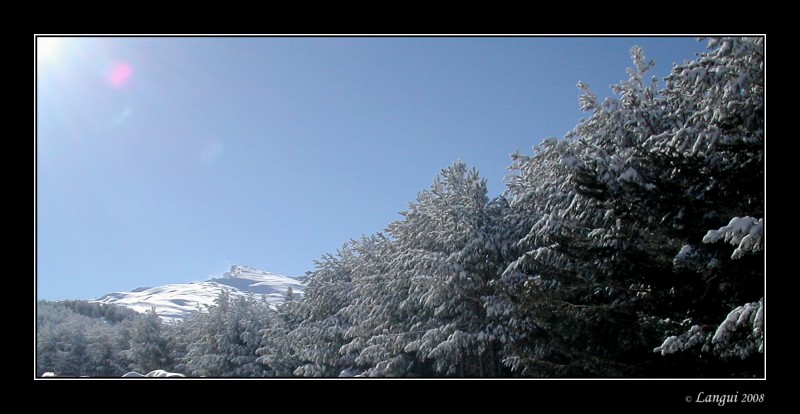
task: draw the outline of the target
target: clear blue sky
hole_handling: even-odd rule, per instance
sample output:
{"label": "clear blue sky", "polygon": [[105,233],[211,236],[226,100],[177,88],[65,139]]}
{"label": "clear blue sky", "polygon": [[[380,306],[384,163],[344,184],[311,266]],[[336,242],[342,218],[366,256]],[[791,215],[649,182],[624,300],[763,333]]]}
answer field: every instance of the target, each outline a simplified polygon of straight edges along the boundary
{"label": "clear blue sky", "polygon": [[562,137],[584,114],[579,111],[577,82],[582,79],[601,97],[610,96],[610,85],[626,78],[630,47],[639,44],[657,63],[655,74],[661,79],[675,62],[691,59],[706,46],[693,38],[82,38],[38,39],[36,169],[36,257],[37,294],[40,299],[91,298],[114,291],[215,277],[236,263],[291,276],[302,276],[322,254],[334,251],[349,239],[382,231],[443,168],[460,159],[477,168],[489,183],[490,196],[501,195],[512,151],[528,152],[545,137]]}

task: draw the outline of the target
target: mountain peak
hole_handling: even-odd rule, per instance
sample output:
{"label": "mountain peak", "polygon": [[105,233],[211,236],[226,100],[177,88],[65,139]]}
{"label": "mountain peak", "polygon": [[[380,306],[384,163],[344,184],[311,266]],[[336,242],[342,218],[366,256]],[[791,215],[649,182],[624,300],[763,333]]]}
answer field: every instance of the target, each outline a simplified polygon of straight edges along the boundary
{"label": "mountain peak", "polygon": [[253,268],[249,266],[241,265],[232,265],[230,271],[224,273],[222,278],[234,278],[239,276],[243,274],[265,274],[269,273]]}
{"label": "mountain peak", "polygon": [[301,295],[305,285],[296,279],[241,265],[234,265],[220,277],[202,281],[178,284],[171,284],[149,288],[137,288],[129,292],[115,292],[93,300],[94,302],[109,303],[127,307],[140,312],[155,308],[158,315],[165,320],[178,320],[208,305],[213,305],[216,298],[223,289],[228,291],[233,296],[241,296],[252,294],[262,297],[272,306],[276,306],[284,301],[287,291],[290,287],[294,293]]}

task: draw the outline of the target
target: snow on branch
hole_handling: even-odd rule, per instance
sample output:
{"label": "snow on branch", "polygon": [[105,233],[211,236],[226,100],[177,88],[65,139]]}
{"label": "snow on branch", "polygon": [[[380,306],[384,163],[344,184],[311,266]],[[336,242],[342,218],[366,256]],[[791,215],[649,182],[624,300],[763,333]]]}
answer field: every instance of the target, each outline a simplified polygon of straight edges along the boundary
{"label": "snow on branch", "polygon": [[762,250],[762,245],[764,229],[764,225],[763,218],[756,219],[752,217],[747,216],[745,217],[734,217],[727,226],[722,227],[717,230],[710,230],[703,238],[703,243],[714,243],[721,239],[733,245],[738,245],[731,257],[733,259],[741,258],[746,252],[754,252]]}
{"label": "snow on branch", "polygon": [[753,329],[753,335],[760,335],[763,331],[763,300],[746,304],[733,309],[727,316],[724,322],[719,325],[712,339],[712,343],[723,343],[727,341],[733,331],[741,326],[748,325],[752,325]]}
{"label": "snow on branch", "polygon": [[712,335],[710,331],[704,330],[709,326],[694,325],[686,332],[680,335],[667,337],[662,344],[652,351],[665,355],[689,349],[702,343],[702,352],[712,352],[722,357],[737,356],[743,359],[755,352],[763,353],[764,325],[764,301],[762,297],[758,302],[747,303],[737,307],[730,312],[722,323],[718,326]]}

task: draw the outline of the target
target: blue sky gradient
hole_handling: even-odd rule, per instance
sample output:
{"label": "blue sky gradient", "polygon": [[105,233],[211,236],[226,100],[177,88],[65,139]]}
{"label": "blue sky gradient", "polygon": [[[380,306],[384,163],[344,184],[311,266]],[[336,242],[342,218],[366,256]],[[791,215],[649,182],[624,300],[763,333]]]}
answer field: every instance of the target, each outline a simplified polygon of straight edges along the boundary
{"label": "blue sky gradient", "polygon": [[585,115],[579,111],[577,81],[585,81],[600,98],[610,96],[610,85],[627,78],[631,46],[639,45],[657,64],[653,75],[663,79],[673,64],[692,59],[706,44],[693,38],[200,38],[39,38],[36,73],[36,257],[37,294],[40,299],[93,298],[109,292],[215,277],[236,263],[290,276],[302,276],[322,254],[334,251],[349,239],[383,230],[444,167],[461,158],[488,179],[490,196],[501,195],[512,151],[532,152],[530,148],[549,136],[561,137]]}

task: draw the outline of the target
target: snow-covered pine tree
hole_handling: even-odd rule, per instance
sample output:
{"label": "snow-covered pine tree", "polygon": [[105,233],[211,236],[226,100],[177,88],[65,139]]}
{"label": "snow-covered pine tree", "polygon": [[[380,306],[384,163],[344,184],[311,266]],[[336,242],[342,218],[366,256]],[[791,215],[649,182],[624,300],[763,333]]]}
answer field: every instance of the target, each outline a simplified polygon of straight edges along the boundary
{"label": "snow-covered pine tree", "polygon": [[316,269],[308,274],[303,301],[299,303],[297,310],[303,319],[299,326],[288,334],[288,339],[295,349],[295,356],[303,363],[293,373],[298,376],[315,377],[336,376],[353,362],[340,355],[339,350],[346,342],[344,336],[350,325],[348,318],[340,313],[343,308],[354,301],[352,275],[355,263],[358,259],[357,254],[346,244],[333,255],[329,254],[315,262]]}
{"label": "snow-covered pine tree", "polygon": [[185,357],[184,364],[193,376],[236,377],[260,377],[265,375],[265,367],[257,361],[257,351],[261,346],[262,335],[260,334],[267,322],[267,307],[261,304],[251,295],[232,298],[227,290],[223,290],[215,300],[215,304],[209,308],[207,314],[196,314],[190,322],[195,329],[190,329],[191,339]]}
{"label": "snow-covered pine tree", "polygon": [[230,293],[223,289],[214,301],[214,305],[208,307],[206,313],[197,313],[191,316],[187,322],[190,326],[189,332],[190,338],[183,364],[187,367],[189,376],[223,376],[234,368],[227,362],[223,351],[219,345],[219,338],[225,329],[226,317],[231,305]]}
{"label": "snow-covered pine tree", "polygon": [[[763,165],[763,39],[711,39],[709,52],[692,62],[674,68],[663,91],[657,89],[657,81],[645,79],[651,65],[639,48],[632,48],[634,68],[629,71],[629,79],[612,88],[618,97],[599,101],[586,85],[578,84],[584,93],[580,100],[583,109],[593,113],[562,140],[546,139],[533,157],[514,154],[508,186],[512,207],[520,211],[518,222],[531,230],[519,243],[526,251],[504,273],[509,302],[519,304],[508,307],[507,364],[525,375],[675,375],[677,366],[667,359],[655,360],[647,354],[648,344],[680,326],[725,319],[732,304],[748,303],[732,312],[738,320],[725,326],[751,325],[750,345],[764,333],[756,303],[763,294],[763,220]],[[693,374],[717,373],[723,363],[682,364],[698,369]],[[724,238],[740,246],[725,258],[713,241]],[[750,365],[736,368],[738,374],[758,373],[760,364],[757,358]],[[676,340],[667,340],[660,350],[675,349]],[[740,346],[743,356],[758,346]],[[729,336],[715,335],[718,343]],[[729,229],[719,227],[730,220]]]}
{"label": "snow-covered pine tree", "polygon": [[154,308],[145,312],[144,316],[136,319],[131,331],[130,342],[130,347],[126,352],[126,356],[131,360],[130,369],[142,373],[146,373],[158,369],[168,370],[172,368],[173,362],[169,343],[164,333],[164,326]]}
{"label": "snow-covered pine tree", "polygon": [[108,305],[76,300],[67,300],[57,302],[41,301],[37,302],[37,334],[36,339],[37,375],[41,375],[45,372],[52,372],[60,376],[98,376],[111,377],[121,375],[128,371],[128,359],[124,356],[130,345],[128,333],[132,321],[144,317],[138,313],[129,309]]}
{"label": "snow-covered pine tree", "polygon": [[[664,94],[669,108],[680,121],[673,130],[654,140],[652,153],[659,162],[670,162],[673,167],[666,176],[684,184],[681,189],[686,193],[685,208],[665,217],[681,235],[683,244],[674,257],[676,272],[688,273],[695,283],[691,292],[694,298],[689,312],[674,318],[667,332],[672,333],[656,351],[665,354],[681,351],[693,355],[712,353],[729,365],[738,359],[739,369],[748,374],[763,376],[764,302],[763,296],[764,271],[764,38],[711,38],[708,51],[695,60],[676,67],[668,78]],[[694,175],[705,179],[689,179]]]}
{"label": "snow-covered pine tree", "polygon": [[394,265],[399,253],[392,240],[382,234],[375,234],[350,244],[357,256],[352,274],[355,299],[340,312],[350,320],[351,326],[344,335],[349,342],[340,348],[340,353],[347,358],[352,358],[354,366],[348,367],[366,376],[385,377],[417,376],[428,372],[416,361],[415,354],[404,351],[414,310],[407,301],[409,294],[410,280],[394,270]]}
{"label": "snow-covered pine tree", "polygon": [[498,371],[494,340],[487,332],[488,322],[485,307],[491,281],[498,277],[503,266],[490,212],[486,184],[475,169],[468,169],[465,163],[459,161],[442,171],[429,190],[420,192],[416,203],[411,203],[402,220],[390,224],[388,231],[393,236],[398,255],[393,259],[391,273],[408,282],[408,297],[402,304],[409,309],[408,331],[398,340],[405,344],[403,352],[431,365],[434,372],[441,375],[486,376]]}
{"label": "snow-covered pine tree", "polygon": [[59,304],[44,302],[39,302],[37,318],[37,375],[41,375],[45,372],[53,372],[59,376],[79,376],[85,374],[84,369],[88,361],[86,354],[87,342],[87,332],[90,328],[91,322],[90,318],[76,313]]}
{"label": "snow-covered pine tree", "polygon": [[117,356],[117,351],[114,336],[115,330],[106,324],[98,320],[94,328],[87,331],[86,362],[84,365],[83,375],[94,377],[114,377],[123,375],[127,370],[123,362]]}
{"label": "snow-covered pine tree", "polygon": [[268,322],[260,332],[261,338],[261,346],[256,350],[257,362],[265,366],[265,376],[272,377],[290,377],[294,375],[294,371],[302,364],[295,354],[294,344],[289,340],[288,335],[302,323],[302,316],[298,310],[299,301],[288,301],[279,305],[276,310],[267,312]]}

